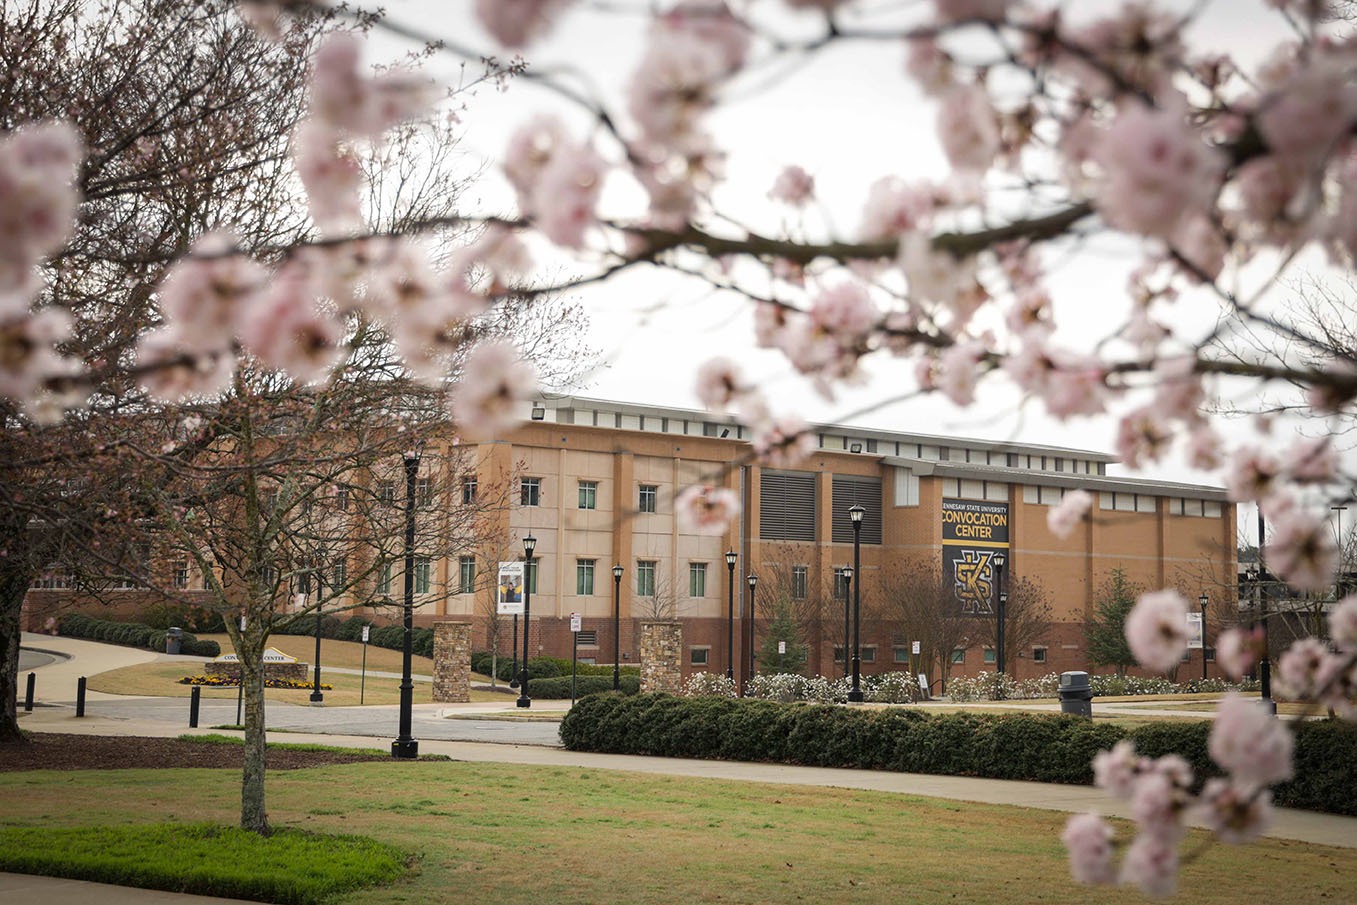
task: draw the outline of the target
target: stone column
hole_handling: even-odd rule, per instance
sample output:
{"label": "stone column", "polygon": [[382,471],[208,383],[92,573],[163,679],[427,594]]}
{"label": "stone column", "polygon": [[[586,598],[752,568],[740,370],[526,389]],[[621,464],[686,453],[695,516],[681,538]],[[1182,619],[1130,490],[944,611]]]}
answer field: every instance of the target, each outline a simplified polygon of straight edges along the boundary
{"label": "stone column", "polygon": [[641,670],[640,693],[660,692],[677,695],[681,691],[682,633],[681,623],[677,621],[648,621],[641,624]]}
{"label": "stone column", "polygon": [[434,625],[434,644],[433,701],[459,703],[470,701],[470,644],[471,622],[439,622]]}

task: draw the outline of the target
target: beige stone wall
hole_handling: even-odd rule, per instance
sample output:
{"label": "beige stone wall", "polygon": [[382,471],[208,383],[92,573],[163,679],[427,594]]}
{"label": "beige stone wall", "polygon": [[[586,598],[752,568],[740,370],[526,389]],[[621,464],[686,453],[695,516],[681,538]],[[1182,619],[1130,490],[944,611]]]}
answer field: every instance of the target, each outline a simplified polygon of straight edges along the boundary
{"label": "beige stone wall", "polygon": [[433,702],[470,702],[470,644],[471,622],[437,622],[434,627],[434,655]]}
{"label": "beige stone wall", "polygon": [[683,643],[681,622],[674,621],[642,622],[641,631],[641,674],[640,693],[660,693],[679,694],[682,686],[682,663]]}

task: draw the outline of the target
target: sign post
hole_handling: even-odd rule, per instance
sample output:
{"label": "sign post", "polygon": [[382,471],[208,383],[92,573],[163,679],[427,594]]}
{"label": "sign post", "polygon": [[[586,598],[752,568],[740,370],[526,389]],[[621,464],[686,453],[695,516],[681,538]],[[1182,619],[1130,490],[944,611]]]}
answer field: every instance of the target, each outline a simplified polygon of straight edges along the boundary
{"label": "sign post", "polygon": [[921,652],[921,642],[916,640],[911,643],[911,672],[917,673],[916,663],[915,659]]}
{"label": "sign post", "polygon": [[370,626],[365,624],[362,628],[362,640],[363,644],[362,661],[362,670],[360,680],[360,706],[363,705],[365,686],[366,652],[370,635]]}
{"label": "sign post", "polygon": [[578,613],[572,613],[570,619],[570,625],[572,636],[572,694],[571,699],[573,708],[576,698],[578,650],[578,635],[582,627],[582,616]]}

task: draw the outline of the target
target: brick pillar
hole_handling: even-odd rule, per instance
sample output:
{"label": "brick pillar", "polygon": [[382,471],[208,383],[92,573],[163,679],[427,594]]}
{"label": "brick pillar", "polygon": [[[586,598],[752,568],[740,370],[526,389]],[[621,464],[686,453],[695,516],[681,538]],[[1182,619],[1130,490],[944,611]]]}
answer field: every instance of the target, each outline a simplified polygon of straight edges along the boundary
{"label": "brick pillar", "polygon": [[681,692],[682,643],[682,627],[679,621],[646,621],[641,624],[641,674],[640,693],[660,692],[677,695]]}
{"label": "brick pillar", "polygon": [[433,702],[469,702],[470,668],[470,644],[471,622],[437,622],[434,627],[434,653]]}

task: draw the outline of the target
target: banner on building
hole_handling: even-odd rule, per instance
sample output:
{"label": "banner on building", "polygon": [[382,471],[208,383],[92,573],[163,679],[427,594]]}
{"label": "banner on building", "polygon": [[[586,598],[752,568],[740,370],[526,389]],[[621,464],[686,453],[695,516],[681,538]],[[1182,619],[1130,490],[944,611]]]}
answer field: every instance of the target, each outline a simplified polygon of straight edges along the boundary
{"label": "banner on building", "polygon": [[1187,645],[1188,649],[1202,649],[1204,645],[1204,630],[1202,614],[1188,612],[1186,616]]}
{"label": "banner on building", "polygon": [[958,604],[958,614],[965,616],[985,616],[995,614],[998,599],[997,574],[994,561],[995,554],[1007,554],[1009,543],[1009,508],[1008,503],[957,499],[943,499],[941,512],[943,573]]}
{"label": "banner on building", "polygon": [[501,615],[521,615],[524,611],[523,595],[524,581],[524,563],[520,561],[511,561],[498,563],[497,604],[497,613]]}

